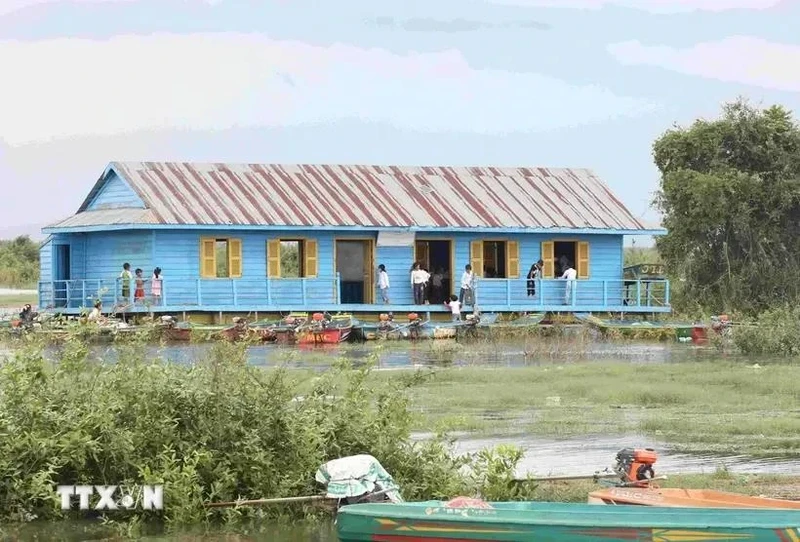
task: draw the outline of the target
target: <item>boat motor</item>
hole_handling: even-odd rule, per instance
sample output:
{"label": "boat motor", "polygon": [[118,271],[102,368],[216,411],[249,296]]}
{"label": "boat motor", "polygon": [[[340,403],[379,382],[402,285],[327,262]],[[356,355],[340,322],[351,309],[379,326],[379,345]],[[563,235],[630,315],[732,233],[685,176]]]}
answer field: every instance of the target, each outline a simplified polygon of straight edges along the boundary
{"label": "boat motor", "polygon": [[415,339],[419,338],[419,332],[423,322],[422,318],[416,312],[408,313],[408,333],[410,338]]}
{"label": "boat motor", "polygon": [[312,314],[312,321],[310,326],[312,333],[316,333],[324,331],[327,326],[326,319],[324,313],[317,312]]}
{"label": "boat motor", "polygon": [[629,484],[646,483],[655,477],[653,466],[657,459],[657,455],[654,449],[650,448],[638,449],[626,448],[619,451],[616,456],[616,463],[615,470],[620,476],[623,482]]}
{"label": "boat motor", "polygon": [[379,317],[379,321],[377,327],[378,331],[387,332],[394,328],[393,317],[391,313],[382,313]]}

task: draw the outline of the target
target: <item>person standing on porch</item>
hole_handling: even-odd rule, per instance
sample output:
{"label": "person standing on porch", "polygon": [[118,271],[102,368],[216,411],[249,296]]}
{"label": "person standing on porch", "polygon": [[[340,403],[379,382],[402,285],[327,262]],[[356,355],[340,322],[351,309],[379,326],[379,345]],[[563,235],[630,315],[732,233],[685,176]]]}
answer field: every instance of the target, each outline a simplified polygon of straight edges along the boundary
{"label": "person standing on porch", "polygon": [[459,300],[462,305],[469,305],[474,306],[474,292],[475,280],[471,265],[467,263],[464,273],[462,274]]}
{"label": "person standing on porch", "polygon": [[135,270],[135,280],[134,303],[143,303],[145,299],[145,280],[143,276],[143,271],[140,267]]}
{"label": "person standing on porch", "polygon": [[161,267],[156,267],[153,272],[151,280],[151,295],[153,299],[153,303],[156,305],[161,305],[162,290],[163,286],[161,272]]}
{"label": "person standing on porch", "polygon": [[380,264],[378,267],[378,286],[381,296],[382,300],[384,304],[389,304],[389,292],[390,284],[389,277],[384,264]]}
{"label": "person standing on porch", "polygon": [[119,276],[121,284],[121,298],[114,308],[113,307],[114,312],[121,311],[122,320],[127,323],[126,311],[130,303],[131,287],[131,283],[133,276],[130,270],[130,263],[126,262],[123,265],[123,270]]}
{"label": "person standing on porch", "polygon": [[411,282],[415,305],[422,305],[425,301],[424,290],[425,292],[425,286],[431,276],[426,271],[422,270],[419,263],[415,263],[412,269],[411,276]]}
{"label": "person standing on porch", "polygon": [[535,296],[536,282],[541,276],[544,262],[540,258],[536,263],[532,265],[527,276],[527,295],[530,297]]}
{"label": "person standing on porch", "polygon": [[561,278],[566,280],[565,293],[565,304],[570,305],[572,302],[572,296],[576,278],[577,274],[576,270],[569,261],[566,265],[566,269],[561,277]]}

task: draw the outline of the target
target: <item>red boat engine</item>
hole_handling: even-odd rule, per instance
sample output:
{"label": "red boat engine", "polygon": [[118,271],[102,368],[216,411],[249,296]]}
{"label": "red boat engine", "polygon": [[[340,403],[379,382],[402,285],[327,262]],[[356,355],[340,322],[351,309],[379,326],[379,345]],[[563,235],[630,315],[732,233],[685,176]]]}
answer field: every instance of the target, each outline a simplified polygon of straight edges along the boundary
{"label": "red boat engine", "polygon": [[324,313],[317,312],[312,314],[312,320],[310,326],[312,333],[316,333],[324,331],[327,324]]}
{"label": "red boat engine", "polygon": [[378,330],[381,331],[387,331],[391,330],[394,326],[393,321],[393,315],[390,313],[383,313],[379,315]]}
{"label": "red boat engine", "polygon": [[408,314],[408,324],[409,334],[410,338],[416,339],[419,338],[419,330],[423,322],[419,315],[414,312]]}
{"label": "red boat engine", "polygon": [[639,449],[626,448],[619,451],[616,456],[616,463],[615,470],[620,476],[623,482],[629,484],[645,484],[655,477],[653,466],[657,460],[657,455],[654,449],[649,448]]}

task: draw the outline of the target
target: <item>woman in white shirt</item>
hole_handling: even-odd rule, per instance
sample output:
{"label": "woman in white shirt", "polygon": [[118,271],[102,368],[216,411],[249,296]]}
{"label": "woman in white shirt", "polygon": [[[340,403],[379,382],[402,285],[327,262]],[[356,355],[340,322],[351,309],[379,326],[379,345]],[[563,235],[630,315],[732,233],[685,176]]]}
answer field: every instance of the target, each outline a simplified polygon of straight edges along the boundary
{"label": "woman in white shirt", "polygon": [[572,302],[572,295],[576,279],[577,273],[573,266],[569,263],[567,263],[566,269],[561,277],[561,278],[566,280],[565,295],[565,304],[570,305]]}
{"label": "woman in white shirt", "polygon": [[383,263],[378,266],[378,287],[384,304],[389,304],[389,293],[390,283],[388,274]]}
{"label": "woman in white shirt", "polygon": [[411,282],[415,305],[421,305],[425,303],[424,294],[425,286],[431,276],[426,271],[421,269],[419,263],[414,263],[411,273]]}

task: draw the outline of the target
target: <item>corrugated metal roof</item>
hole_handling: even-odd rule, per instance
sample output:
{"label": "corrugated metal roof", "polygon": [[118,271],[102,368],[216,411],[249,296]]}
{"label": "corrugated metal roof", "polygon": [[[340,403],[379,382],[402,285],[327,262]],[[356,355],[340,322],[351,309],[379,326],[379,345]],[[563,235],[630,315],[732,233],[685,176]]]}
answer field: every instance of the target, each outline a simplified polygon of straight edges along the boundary
{"label": "corrugated metal roof", "polygon": [[122,208],[120,209],[108,209],[88,211],[81,212],[70,217],[48,226],[46,229],[110,225],[147,224],[157,224],[153,211],[146,209],[138,209]]}
{"label": "corrugated metal roof", "polygon": [[403,167],[391,166],[174,163],[115,163],[109,166],[127,181],[153,213],[154,220],[159,224],[328,226],[506,228],[572,228],[642,230],[647,227],[632,215],[602,180],[586,169],[466,167]]}

